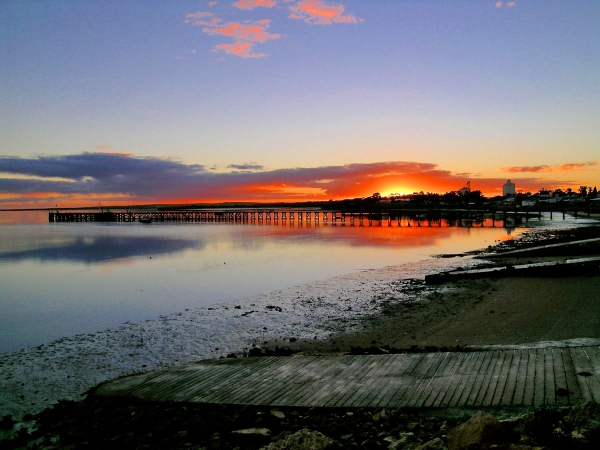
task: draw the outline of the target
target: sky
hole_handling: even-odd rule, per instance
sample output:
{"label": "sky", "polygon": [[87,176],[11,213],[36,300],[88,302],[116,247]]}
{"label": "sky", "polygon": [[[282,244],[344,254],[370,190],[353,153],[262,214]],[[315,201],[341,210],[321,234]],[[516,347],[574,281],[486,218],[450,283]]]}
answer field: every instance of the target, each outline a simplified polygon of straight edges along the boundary
{"label": "sky", "polygon": [[467,183],[489,196],[500,194],[508,178],[525,191],[600,185],[600,2],[596,0],[396,0],[314,0],[124,1],[3,0],[0,9],[0,209],[66,206],[243,201],[289,201],[322,200],[420,192],[446,192],[462,188]]}

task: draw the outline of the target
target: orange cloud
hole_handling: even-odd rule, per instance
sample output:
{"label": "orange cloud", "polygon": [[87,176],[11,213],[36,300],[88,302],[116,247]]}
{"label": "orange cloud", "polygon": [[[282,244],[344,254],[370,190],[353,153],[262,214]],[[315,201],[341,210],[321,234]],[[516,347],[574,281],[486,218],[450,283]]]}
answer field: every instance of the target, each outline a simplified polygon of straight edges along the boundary
{"label": "orange cloud", "polygon": [[267,56],[262,53],[252,53],[253,44],[249,42],[237,42],[233,44],[220,44],[215,46],[215,49],[224,51],[226,53],[230,54],[244,58],[259,58]]}
{"label": "orange cloud", "polygon": [[344,6],[335,4],[329,5],[325,4],[323,0],[303,0],[294,5],[289,8],[291,12],[288,18],[302,20],[310,24],[354,23],[356,23],[360,20],[351,14],[344,15]]}
{"label": "orange cloud", "polygon": [[231,22],[221,26],[211,27],[207,27],[202,30],[209,35],[221,35],[233,38],[238,41],[257,42],[264,42],[271,39],[276,39],[280,37],[280,34],[269,33],[265,30],[270,27],[270,20],[266,19],[255,22],[250,25],[244,25],[238,22]]}
{"label": "orange cloud", "polygon": [[96,145],[95,148],[101,150],[106,149],[110,149],[113,147],[109,145]]}
{"label": "orange cloud", "polygon": [[550,172],[580,172],[596,170],[594,166],[598,165],[598,162],[592,161],[591,162],[575,163],[566,163],[555,165],[524,166],[505,167],[500,170],[505,172],[518,173],[527,173]]}
{"label": "orange cloud", "polygon": [[245,9],[250,10],[256,7],[265,7],[270,8],[275,6],[276,2],[273,0],[240,0],[232,5],[241,9]]}
{"label": "orange cloud", "polygon": [[503,6],[503,2],[501,1],[499,1],[495,4],[496,8],[501,8],[499,7]]}

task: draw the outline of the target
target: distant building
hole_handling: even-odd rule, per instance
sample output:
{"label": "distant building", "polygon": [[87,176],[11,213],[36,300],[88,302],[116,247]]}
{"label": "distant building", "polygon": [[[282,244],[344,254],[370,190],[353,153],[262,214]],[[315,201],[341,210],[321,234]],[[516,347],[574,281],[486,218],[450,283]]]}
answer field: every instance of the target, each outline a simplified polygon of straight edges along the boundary
{"label": "distant building", "polygon": [[507,180],[507,181],[503,186],[503,194],[505,197],[511,195],[515,195],[516,193],[516,188],[515,184],[510,181],[512,180]]}
{"label": "distant building", "polygon": [[459,195],[462,196],[469,194],[471,191],[470,181],[468,181],[465,187],[461,188],[458,192]]}

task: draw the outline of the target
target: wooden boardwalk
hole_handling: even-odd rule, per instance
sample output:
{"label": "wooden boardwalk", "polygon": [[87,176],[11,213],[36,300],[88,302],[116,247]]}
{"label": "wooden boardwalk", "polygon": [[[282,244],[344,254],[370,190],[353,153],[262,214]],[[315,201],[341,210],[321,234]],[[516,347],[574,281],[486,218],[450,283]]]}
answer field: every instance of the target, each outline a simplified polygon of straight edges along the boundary
{"label": "wooden boardwalk", "polygon": [[600,403],[600,346],[562,348],[540,348],[470,352],[413,354],[322,356],[262,357],[209,361],[132,376],[104,383],[96,389],[94,396],[131,396],[153,401],[171,401],[205,403],[316,407],[412,407],[416,408],[567,405],[574,405],[589,401]]}

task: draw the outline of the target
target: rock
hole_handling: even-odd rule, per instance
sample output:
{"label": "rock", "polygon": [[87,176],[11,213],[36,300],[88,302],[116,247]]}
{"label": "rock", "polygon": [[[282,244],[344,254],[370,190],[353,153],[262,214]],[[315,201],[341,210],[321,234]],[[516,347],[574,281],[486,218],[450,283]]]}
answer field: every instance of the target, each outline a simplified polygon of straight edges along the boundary
{"label": "rock", "polygon": [[261,450],[324,450],[332,448],[336,445],[336,441],[328,437],[317,431],[313,431],[305,428],[276,442],[270,444],[261,448]]}
{"label": "rock", "polygon": [[583,405],[575,407],[564,417],[563,421],[571,431],[572,438],[576,441],[590,441],[594,443],[600,443],[600,405],[593,403],[587,403]]}
{"label": "rock", "polygon": [[415,448],[414,450],[447,450],[447,447],[445,446],[443,441],[439,438],[435,438],[435,439],[429,441]]}
{"label": "rock", "polygon": [[270,413],[271,416],[275,418],[280,420],[284,420],[286,417],[284,413],[278,410],[271,410]]}
{"label": "rock", "polygon": [[384,442],[389,442],[388,449],[391,450],[408,450],[413,448],[419,445],[419,440],[417,436],[411,432],[406,433],[400,433],[399,438],[397,440],[390,436],[390,437],[384,439]]}
{"label": "rock", "polygon": [[412,422],[408,424],[406,428],[409,431],[413,431],[419,428],[420,424],[417,422]]}
{"label": "rock", "polygon": [[257,436],[270,437],[272,433],[269,429],[265,428],[246,428],[248,429],[243,429],[231,431],[232,434],[240,435]]}
{"label": "rock", "polygon": [[448,436],[448,450],[467,450],[481,444],[499,444],[507,442],[508,433],[504,426],[494,417],[484,412],[480,411],[473,416],[466,422],[453,429]]}

